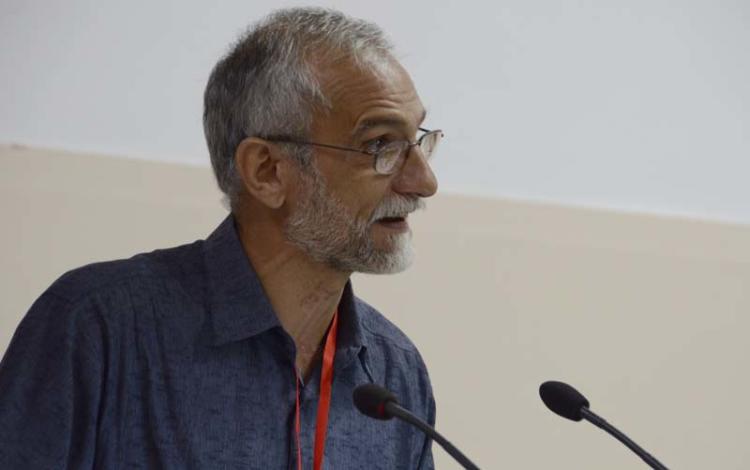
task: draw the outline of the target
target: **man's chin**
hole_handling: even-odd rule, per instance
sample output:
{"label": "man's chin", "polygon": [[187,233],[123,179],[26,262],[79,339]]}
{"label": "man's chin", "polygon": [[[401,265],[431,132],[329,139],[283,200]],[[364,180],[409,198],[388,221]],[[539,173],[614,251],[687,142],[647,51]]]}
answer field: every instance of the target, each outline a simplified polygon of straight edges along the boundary
{"label": "man's chin", "polygon": [[390,274],[402,272],[412,265],[414,254],[411,244],[411,233],[405,233],[397,236],[388,237],[384,244],[376,244],[369,255],[367,261],[363,263],[357,271],[365,273],[376,274]]}
{"label": "man's chin", "polygon": [[411,243],[412,233],[408,223],[404,222],[400,224],[391,225],[375,222],[372,227],[370,234],[371,242],[376,249],[385,252],[394,252],[403,248],[404,245]]}

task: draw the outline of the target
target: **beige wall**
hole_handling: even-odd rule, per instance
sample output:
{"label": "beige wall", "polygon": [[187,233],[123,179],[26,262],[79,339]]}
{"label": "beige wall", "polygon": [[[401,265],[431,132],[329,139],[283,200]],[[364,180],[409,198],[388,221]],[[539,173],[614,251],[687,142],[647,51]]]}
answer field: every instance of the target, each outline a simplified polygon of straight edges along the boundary
{"label": "beige wall", "polygon": [[[750,329],[750,227],[444,195],[434,199],[414,223],[417,263],[405,274],[384,277],[356,276],[356,290],[403,328],[419,346],[429,366],[438,402],[438,427],[484,468],[644,468],[624,447],[589,424],[567,422],[545,410],[537,395],[537,386],[547,378],[568,381],[587,395],[595,409],[671,467],[740,469],[750,467],[750,453],[745,444],[750,435],[748,360],[750,349],[745,337]],[[225,215],[208,169],[8,147],[0,148],[0,204],[3,228],[0,232],[0,351],[4,350],[17,323],[36,297],[62,272],[90,261],[129,256],[135,252],[182,243],[206,236]],[[435,450],[438,468],[457,468],[441,450]]]}

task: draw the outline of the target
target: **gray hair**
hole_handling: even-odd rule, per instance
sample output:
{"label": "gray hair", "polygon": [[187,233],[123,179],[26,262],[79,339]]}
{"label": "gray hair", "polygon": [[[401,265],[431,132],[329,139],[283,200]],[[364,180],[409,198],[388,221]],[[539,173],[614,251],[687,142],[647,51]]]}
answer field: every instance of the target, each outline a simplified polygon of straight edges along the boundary
{"label": "gray hair", "polygon": [[[237,145],[245,138],[251,136],[270,138],[274,136],[306,138],[309,134],[313,112],[317,109],[326,112],[330,110],[330,104],[322,91],[312,59],[323,58],[328,62],[341,58],[348,58],[359,67],[374,66],[377,61],[390,55],[392,46],[381,29],[376,25],[363,20],[351,18],[338,11],[320,8],[293,8],[276,11],[244,33],[213,69],[205,89],[203,123],[212,165],[218,184],[233,209],[242,190],[242,183],[235,167],[234,156]],[[303,167],[309,164],[312,153],[309,149],[286,146],[285,151]]]}

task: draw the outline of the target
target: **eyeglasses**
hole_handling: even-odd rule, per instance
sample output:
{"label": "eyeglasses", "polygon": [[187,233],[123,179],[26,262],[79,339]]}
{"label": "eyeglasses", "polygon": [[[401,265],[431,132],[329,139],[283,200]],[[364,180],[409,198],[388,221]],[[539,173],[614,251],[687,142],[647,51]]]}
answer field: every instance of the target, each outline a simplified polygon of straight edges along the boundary
{"label": "eyeglasses", "polygon": [[382,139],[375,139],[367,143],[365,149],[358,149],[320,143],[296,140],[283,137],[274,137],[264,139],[272,142],[285,143],[299,145],[306,145],[354,152],[374,157],[374,167],[377,173],[387,175],[395,173],[412,148],[418,146],[427,162],[433,155],[444,135],[443,130],[429,130],[419,127],[420,131],[425,132],[415,143],[407,140],[389,141]]}

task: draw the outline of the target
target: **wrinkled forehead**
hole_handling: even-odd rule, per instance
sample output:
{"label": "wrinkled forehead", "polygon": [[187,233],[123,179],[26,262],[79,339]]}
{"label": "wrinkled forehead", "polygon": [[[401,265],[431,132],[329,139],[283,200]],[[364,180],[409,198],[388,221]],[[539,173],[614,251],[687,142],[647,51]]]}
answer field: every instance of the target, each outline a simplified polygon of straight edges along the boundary
{"label": "wrinkled forehead", "polygon": [[[333,61],[318,69],[321,90],[331,106],[326,116],[320,116],[322,121],[326,121],[330,118],[336,120],[338,125],[353,129],[365,121],[371,122],[379,119],[397,124],[401,121],[401,127],[416,129],[424,117],[424,108],[410,76],[401,64],[393,56],[376,56],[364,63],[345,58]],[[312,127],[317,127],[315,122]]]}

